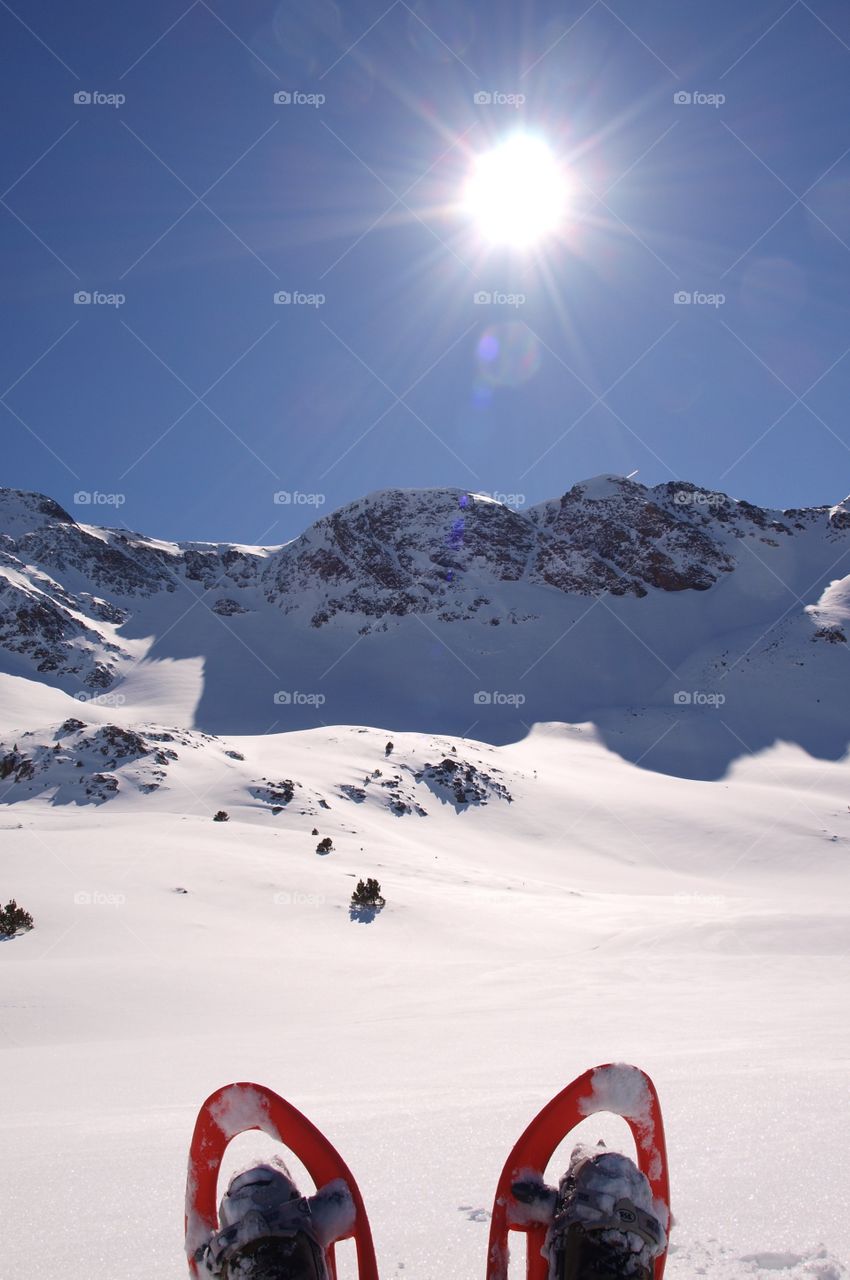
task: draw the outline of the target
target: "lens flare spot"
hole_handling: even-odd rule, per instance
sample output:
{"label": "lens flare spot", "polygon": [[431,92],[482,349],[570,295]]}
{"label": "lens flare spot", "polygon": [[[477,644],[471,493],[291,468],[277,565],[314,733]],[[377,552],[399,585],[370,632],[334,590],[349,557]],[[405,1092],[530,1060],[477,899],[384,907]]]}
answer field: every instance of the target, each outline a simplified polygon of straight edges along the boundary
{"label": "lens flare spot", "polygon": [[527,327],[519,322],[510,322],[489,327],[482,335],[477,346],[477,371],[479,384],[494,387],[517,387],[527,382],[537,374],[541,364],[541,353],[539,344]]}

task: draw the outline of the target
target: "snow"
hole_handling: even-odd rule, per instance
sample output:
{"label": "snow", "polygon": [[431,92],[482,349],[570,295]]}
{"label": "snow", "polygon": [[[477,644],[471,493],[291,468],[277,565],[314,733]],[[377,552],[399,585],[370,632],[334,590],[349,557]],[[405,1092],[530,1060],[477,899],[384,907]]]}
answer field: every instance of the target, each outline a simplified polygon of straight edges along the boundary
{"label": "snow", "polygon": [[[634,1123],[641,1148],[647,1153],[649,1160],[647,1172],[650,1178],[656,1179],[662,1175],[662,1154],[659,1149],[650,1093],[646,1078],[640,1070],[631,1064],[615,1064],[593,1072],[591,1094],[579,1101],[579,1110],[586,1116],[607,1112],[629,1119]],[[666,1209],[663,1220],[666,1229]]]}
{"label": "snow", "polygon": [[580,1100],[578,1109],[587,1116],[601,1112],[609,1112],[631,1120],[635,1123],[641,1147],[650,1154],[649,1176],[654,1179],[662,1174],[662,1157],[656,1146],[657,1139],[652,1111],[652,1102],[645,1076],[640,1070],[629,1064],[615,1064],[613,1069],[597,1070],[592,1077],[592,1090],[589,1096]]}
{"label": "snow", "polygon": [[79,704],[65,692],[21,676],[9,675],[0,675],[0,733],[13,734],[23,726],[43,724],[61,720],[79,711]]}
{"label": "snow", "polygon": [[[637,1063],[661,1092],[670,1156],[674,1223],[668,1278],[845,1278],[850,1247],[846,1210],[848,1024],[842,1010],[849,976],[847,878],[850,835],[846,762],[815,761],[799,748],[781,745],[739,763],[720,784],[647,773],[609,750],[591,725],[549,724],[509,747],[352,726],[206,742],[179,752],[161,791],[142,797],[131,786],[97,808],[52,804],[48,794],[0,810],[3,888],[34,913],[37,929],[0,947],[4,968],[0,1195],[15,1229],[4,1237],[4,1263],[10,1274],[73,1276],[73,1280],[176,1280],[184,1274],[181,1214],[188,1147],[198,1107],[215,1088],[234,1080],[253,1079],[278,1090],[321,1127],[353,1170],[369,1209],[382,1273],[464,1280],[484,1274],[488,1212],[499,1172],[512,1143],[542,1104],[588,1066],[608,1061]],[[505,783],[513,798],[457,811],[411,781],[429,815],[396,817],[385,805],[346,801],[338,787],[391,767],[407,777],[452,748]],[[554,1182],[576,1138],[631,1150],[623,1120],[595,1112],[556,1154],[546,1176]],[[270,812],[249,790],[261,776],[298,780],[316,812]],[[359,875],[378,877],[388,905],[369,926],[350,921],[347,902]],[[58,719],[80,704],[36,685],[29,718]],[[222,1176],[275,1146],[257,1132],[234,1140]],[[622,1111],[638,1104],[626,1071],[613,1092],[592,1101]],[[333,838],[334,854],[317,858],[312,826]],[[226,825],[210,821],[220,806],[231,814]],[[341,1276],[355,1274],[343,1248]],[[288,1159],[302,1188],[310,1180]]]}
{"label": "snow", "polygon": [[311,1210],[317,1235],[324,1247],[336,1240],[352,1232],[356,1222],[356,1209],[346,1182],[342,1179],[334,1179],[325,1185],[311,1200]]}
{"label": "snow", "polygon": [[498,506],[504,506],[505,504],[496,499],[491,494],[470,491],[469,496],[473,501]]}
{"label": "snow", "polygon": [[621,496],[624,487],[628,487],[629,483],[624,477],[611,474],[602,474],[580,482],[584,497],[591,501],[598,501],[608,498]]}
{"label": "snow", "polygon": [[850,624],[850,576],[833,580],[825,590],[816,605],[810,606],[808,610],[819,624],[842,627]]}
{"label": "snow", "polygon": [[584,1115],[591,1115],[601,1111],[609,1111],[623,1117],[630,1117],[647,1129],[651,1123],[651,1100],[645,1078],[642,1073],[631,1064],[616,1064],[605,1070],[597,1070],[592,1076],[592,1093],[579,1101],[579,1108]]}
{"label": "snow", "polygon": [[243,1086],[239,1087],[234,1086],[226,1090],[219,1100],[212,1107],[211,1114],[219,1128],[228,1140],[247,1129],[257,1127],[268,1133],[273,1137],[280,1137],[268,1114],[268,1103],[261,1093]]}
{"label": "snow", "polygon": [[831,522],[843,521],[845,524],[850,516],[850,494],[841,501],[841,502],[829,509],[829,517]]}

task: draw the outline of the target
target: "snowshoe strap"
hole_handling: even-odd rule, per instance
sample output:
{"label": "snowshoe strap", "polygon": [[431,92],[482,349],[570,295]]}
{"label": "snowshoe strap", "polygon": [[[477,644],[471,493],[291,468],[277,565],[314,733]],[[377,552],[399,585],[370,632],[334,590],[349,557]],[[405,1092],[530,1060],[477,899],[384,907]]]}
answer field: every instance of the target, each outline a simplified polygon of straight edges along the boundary
{"label": "snowshoe strap", "polygon": [[301,1196],[263,1209],[249,1209],[232,1225],[220,1228],[196,1254],[196,1261],[204,1261],[208,1271],[214,1274],[220,1273],[225,1263],[259,1240],[301,1238],[302,1246],[322,1257],[330,1244],[352,1234],[356,1211],[349,1189],[344,1181],[337,1179],[323,1187],[312,1197]]}
{"label": "snowshoe strap", "polygon": [[316,1247],[320,1248],[309,1202],[305,1196],[285,1203],[279,1208],[262,1211],[250,1209],[233,1225],[220,1230],[211,1237],[204,1251],[208,1269],[215,1273],[223,1264],[246,1247],[261,1239],[280,1238],[293,1238],[299,1235],[307,1237]]}
{"label": "snowshoe strap", "polygon": [[659,1222],[653,1215],[638,1207],[629,1199],[621,1197],[610,1214],[605,1214],[599,1209],[595,1198],[579,1190],[575,1190],[568,1210],[554,1224],[555,1233],[572,1222],[579,1222],[587,1232],[616,1231],[622,1233],[632,1233],[641,1237],[654,1253],[658,1253],[663,1245],[663,1233]]}

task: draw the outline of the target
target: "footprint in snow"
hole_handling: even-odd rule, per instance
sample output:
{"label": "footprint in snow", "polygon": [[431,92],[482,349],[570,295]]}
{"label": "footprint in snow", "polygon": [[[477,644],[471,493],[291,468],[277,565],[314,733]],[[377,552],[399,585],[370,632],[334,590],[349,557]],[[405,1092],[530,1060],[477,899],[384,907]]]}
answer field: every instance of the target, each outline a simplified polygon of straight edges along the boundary
{"label": "footprint in snow", "polygon": [[467,1213],[468,1221],[482,1222],[487,1221],[491,1218],[491,1212],[482,1208],[474,1208],[470,1205],[458,1205],[458,1211]]}
{"label": "footprint in snow", "polygon": [[741,1257],[741,1262],[753,1263],[756,1267],[766,1270],[782,1270],[791,1269],[800,1265],[806,1260],[803,1256],[786,1252],[760,1252]]}
{"label": "footprint in snow", "polygon": [[[821,1248],[814,1254],[797,1254],[781,1251],[763,1251],[741,1257],[740,1262],[755,1264],[756,1273],[765,1272],[793,1271],[795,1276],[801,1274],[816,1280],[841,1280],[847,1273],[841,1264],[829,1255],[825,1249]],[[803,1268],[798,1273],[797,1268]]]}

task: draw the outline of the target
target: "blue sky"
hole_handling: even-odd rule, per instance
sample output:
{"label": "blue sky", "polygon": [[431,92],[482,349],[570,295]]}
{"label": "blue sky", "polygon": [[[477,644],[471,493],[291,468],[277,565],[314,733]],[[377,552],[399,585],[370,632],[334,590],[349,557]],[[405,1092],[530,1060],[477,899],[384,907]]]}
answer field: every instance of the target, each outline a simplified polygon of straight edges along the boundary
{"label": "blue sky", "polygon": [[[380,487],[454,485],[541,501],[598,472],[632,473],[647,484],[681,477],[776,507],[838,501],[850,490],[850,8],[833,0],[732,0],[683,5],[677,0],[465,4],[463,0],[273,3],[269,0],[153,0],[141,7],[91,0],[83,14],[58,0],[0,3],[2,254],[2,484],[48,492],[81,518],[171,537],[275,543],[297,535],[314,516]],[[484,247],[456,206],[472,157],[518,128],[543,135],[572,173],[575,198],[561,234],[530,257]],[[121,495],[121,505],[74,505],[74,494]],[[478,291],[522,296],[521,304],[475,304]],[[522,104],[474,102],[481,93],[523,96]],[[78,94],[123,95],[123,103],[73,101]],[[124,300],[75,305],[79,291]],[[276,292],[314,299],[278,305]],[[275,92],[308,99],[275,103]],[[701,299],[677,305],[678,291]]]}

